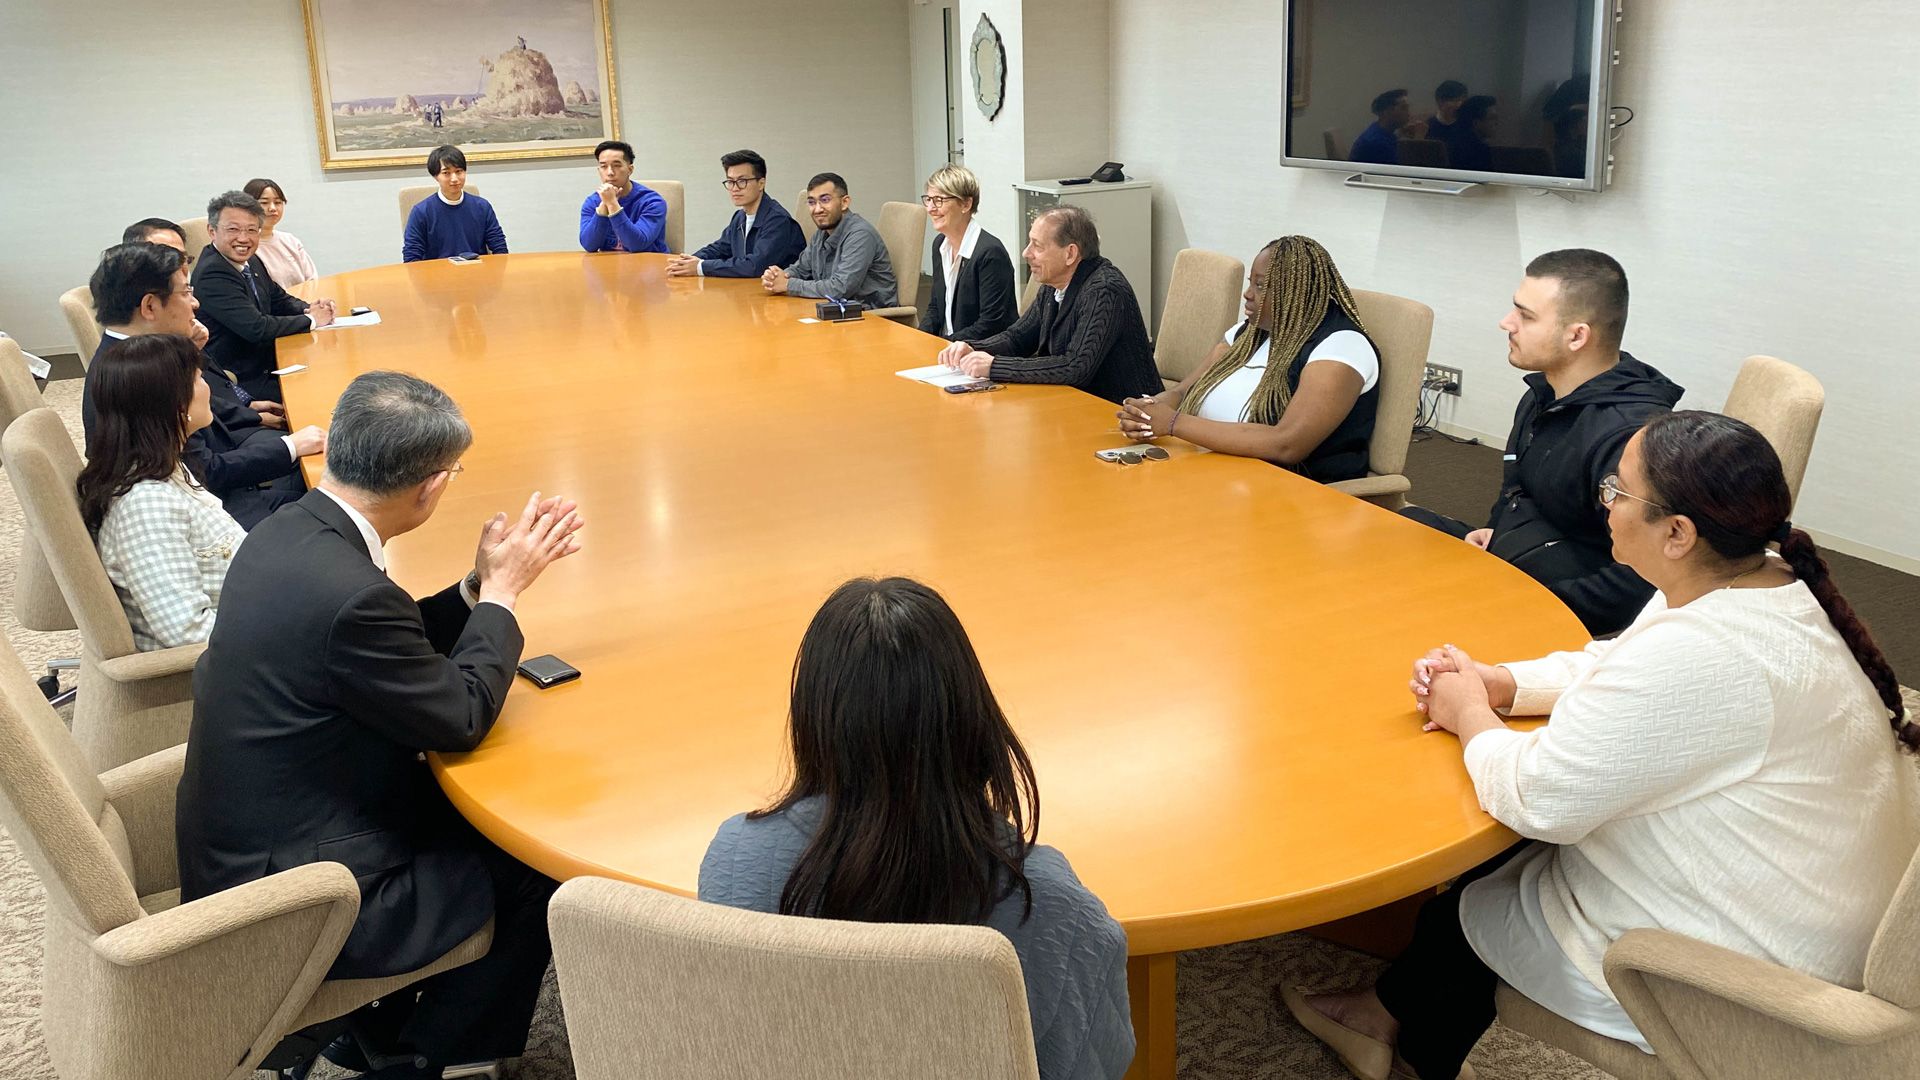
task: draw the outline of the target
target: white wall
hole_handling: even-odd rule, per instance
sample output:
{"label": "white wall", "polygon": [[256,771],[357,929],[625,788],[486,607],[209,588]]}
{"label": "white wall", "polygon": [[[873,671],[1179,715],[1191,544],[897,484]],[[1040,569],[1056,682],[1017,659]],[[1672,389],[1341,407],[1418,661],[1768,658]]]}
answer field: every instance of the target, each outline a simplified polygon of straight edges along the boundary
{"label": "white wall", "polygon": [[1862,552],[1910,569],[1920,566],[1920,423],[1920,368],[1911,339],[1916,296],[1920,296],[1920,216],[1913,207],[1920,143],[1896,133],[1910,106],[1920,31],[1910,0],[1857,0],[1842,10],[1784,0],[1695,0],[1680,5],[1628,0],[1615,98],[1639,113],[1619,142],[1613,190],[1574,201],[1502,189],[1458,199],[1346,189],[1337,173],[1279,168],[1282,4],[1274,0],[1112,0],[1113,153],[1155,186],[1156,280],[1163,287],[1175,251],[1190,245],[1248,257],[1271,236],[1303,231],[1326,243],[1352,285],[1418,298],[1437,310],[1431,358],[1466,371],[1453,422],[1504,437],[1521,387],[1496,325],[1529,257],[1559,247],[1592,246],[1615,254],[1628,270],[1634,294],[1626,348],[1688,388],[1684,406],[1718,407],[1743,357],[1768,352],[1810,369],[1827,387],[1827,408],[1795,519]]}
{"label": "white wall", "polygon": [[[188,6],[100,0],[84,4],[0,3],[0,305],[0,326],[36,351],[67,352],[74,348],[57,306],[58,294],[88,279],[101,249],[117,241],[124,225],[143,217],[195,218],[211,196],[262,175],[285,184],[290,203],[284,227],[304,241],[323,274],[399,261],[400,228],[395,193],[404,185],[428,182],[423,168],[321,172],[301,7],[294,1],[201,0]],[[912,152],[906,0],[824,0],[803,6],[772,0],[737,0],[724,4],[613,0],[612,17],[623,136],[637,148],[637,179],[677,179],[688,183],[687,243],[698,247],[719,233],[733,209],[719,182],[721,153],[751,146],[770,160],[770,192],[785,205],[815,171],[844,174],[860,207],[919,197]],[[598,182],[590,158],[477,164],[470,177],[498,210],[513,251],[577,250],[577,207]]]}
{"label": "white wall", "polygon": [[[1013,186],[1029,178],[1025,170],[1025,68],[1022,44],[1023,0],[959,0],[959,31],[964,56],[968,58],[962,85],[967,99],[965,126],[965,165],[977,175],[982,195],[978,217],[984,229],[1002,240],[1013,253],[1024,247],[1025,227],[1021,224]],[[987,15],[1001,36],[1006,48],[1007,71],[1004,107],[990,122],[973,102],[973,78],[969,47],[982,14]]]}
{"label": "white wall", "polygon": [[1031,103],[1026,120],[1026,179],[1035,180],[1088,176],[1109,158],[1110,138],[1109,29],[1107,0],[1028,0],[1022,25],[1025,100]]}

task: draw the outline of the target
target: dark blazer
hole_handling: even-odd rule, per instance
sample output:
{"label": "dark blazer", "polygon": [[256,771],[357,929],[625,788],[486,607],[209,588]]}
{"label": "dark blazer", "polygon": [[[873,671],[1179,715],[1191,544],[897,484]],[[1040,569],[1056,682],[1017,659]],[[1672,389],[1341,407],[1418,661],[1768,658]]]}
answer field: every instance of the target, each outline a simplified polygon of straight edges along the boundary
{"label": "dark blazer", "polygon": [[1108,260],[1098,257],[1081,262],[1061,301],[1056,302],[1052,290],[1044,287],[1026,312],[1007,331],[982,339],[966,339],[975,349],[995,356],[989,375],[994,382],[1068,384],[1117,403],[1127,397],[1160,393],[1163,389],[1136,296],[1124,275]]}
{"label": "dark blazer", "polygon": [[972,257],[962,259],[955,281],[952,334],[945,333],[946,290],[943,249],[946,237],[937,233],[932,246],[934,271],[931,303],[922,315],[919,328],[924,332],[954,340],[966,341],[998,334],[1013,324],[1018,315],[1011,259],[1003,244],[991,234],[982,230],[976,243]]}
{"label": "dark blazer", "polygon": [[797,260],[805,248],[805,237],[799,225],[777,201],[763,193],[752,229],[742,236],[746,221],[745,210],[737,210],[720,238],[695,252],[694,256],[702,261],[702,272],[705,276],[758,278],[771,266],[787,267]]}
{"label": "dark blazer", "polygon": [[512,612],[494,603],[468,609],[456,586],[417,603],[373,564],[361,534],[343,508],[318,489],[264,521],[236,553],[226,578],[218,621],[193,676],[194,710],[175,816],[183,903],[308,862],[337,861],[352,869],[363,895],[359,916],[329,977],[363,979],[414,970],[471,936],[494,912],[491,878],[478,852],[481,839],[451,808],[420,751],[471,751],[492,729],[512,680],[524,641]]}
{"label": "dark blazer", "polygon": [[[240,403],[231,380],[203,355],[202,378],[208,383],[212,423],[189,437],[184,453],[196,466],[205,489],[220,498],[224,509],[244,528],[250,529],[283,504],[299,498],[306,488],[298,466],[279,431],[263,427],[258,413]],[[97,373],[103,369],[101,357],[118,339],[104,336],[83,381],[82,421],[87,454],[93,453],[97,417],[92,399]]]}
{"label": "dark blazer", "polygon": [[271,277],[257,254],[248,261],[255,284],[251,292],[243,275],[210,244],[194,263],[190,281],[200,302],[198,316],[211,333],[205,352],[222,368],[233,373],[239,384],[254,396],[279,401],[278,378],[270,374],[277,366],[275,343],[279,337],[309,332],[308,303],[286,293]]}

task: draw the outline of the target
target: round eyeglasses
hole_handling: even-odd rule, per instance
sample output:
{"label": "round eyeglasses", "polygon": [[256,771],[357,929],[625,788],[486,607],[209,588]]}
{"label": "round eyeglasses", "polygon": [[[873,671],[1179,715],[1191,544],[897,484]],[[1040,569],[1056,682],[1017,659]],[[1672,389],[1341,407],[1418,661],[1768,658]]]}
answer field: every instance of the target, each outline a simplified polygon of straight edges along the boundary
{"label": "round eyeglasses", "polygon": [[1603,507],[1611,507],[1618,497],[1623,496],[1653,507],[1663,513],[1669,513],[1668,509],[1662,505],[1626,491],[1620,487],[1618,474],[1610,474],[1602,479],[1599,486],[1599,499]]}

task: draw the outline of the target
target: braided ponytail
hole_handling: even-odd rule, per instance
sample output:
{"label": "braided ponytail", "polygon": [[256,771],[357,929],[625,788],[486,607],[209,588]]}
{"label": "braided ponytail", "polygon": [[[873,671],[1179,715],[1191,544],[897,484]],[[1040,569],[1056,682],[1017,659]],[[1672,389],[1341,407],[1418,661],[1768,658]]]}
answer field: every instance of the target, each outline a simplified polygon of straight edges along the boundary
{"label": "braided ponytail", "polygon": [[1651,420],[1641,432],[1643,466],[1660,506],[1691,519],[1700,538],[1720,557],[1732,562],[1753,557],[1774,541],[1798,580],[1807,586],[1890,712],[1892,725],[1903,745],[1920,751],[1920,725],[1907,718],[1897,677],[1870,632],[1832,581],[1828,566],[1808,534],[1790,525],[1791,497],[1777,453],[1761,433],[1741,421],[1715,413],[1682,410]]}

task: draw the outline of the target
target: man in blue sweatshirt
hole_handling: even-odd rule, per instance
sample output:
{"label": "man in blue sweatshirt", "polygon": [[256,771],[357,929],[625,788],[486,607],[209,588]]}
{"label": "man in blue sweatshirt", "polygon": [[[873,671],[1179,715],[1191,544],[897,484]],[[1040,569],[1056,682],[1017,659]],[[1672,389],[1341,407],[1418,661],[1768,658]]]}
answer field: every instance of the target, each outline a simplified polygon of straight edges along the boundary
{"label": "man in blue sweatshirt", "polygon": [[601,187],[587,197],[580,210],[579,243],[587,252],[646,252],[669,253],[664,238],[667,207],[664,199],[654,191],[631,181],[634,165],[634,151],[628,143],[614,140],[600,142],[596,150]]}
{"label": "man in blue sweatshirt", "polygon": [[509,252],[504,233],[489,202],[475,194],[465,193],[467,162],[461,150],[453,145],[438,146],[428,157],[427,170],[440,186],[437,194],[414,204],[403,234],[403,262],[411,262],[450,257],[465,253],[500,254]]}
{"label": "man in blue sweatshirt", "polygon": [[720,238],[690,255],[675,255],[668,261],[668,276],[762,277],[769,267],[787,267],[799,258],[806,245],[801,227],[777,201],[765,195],[767,168],[764,158],[750,149],[725,154],[720,160],[726,173],[723,182],[737,210]]}

